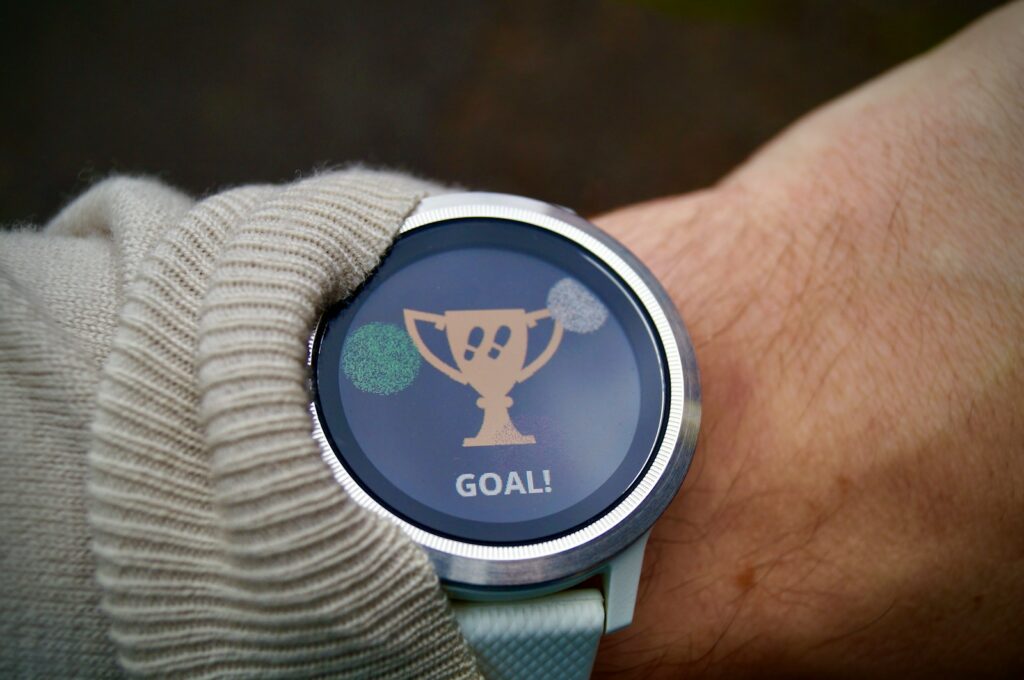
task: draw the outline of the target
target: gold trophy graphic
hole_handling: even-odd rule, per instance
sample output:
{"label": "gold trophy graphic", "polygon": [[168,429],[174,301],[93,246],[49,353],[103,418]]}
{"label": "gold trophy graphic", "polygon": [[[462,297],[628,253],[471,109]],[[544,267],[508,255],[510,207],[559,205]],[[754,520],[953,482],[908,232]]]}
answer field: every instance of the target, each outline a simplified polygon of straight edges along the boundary
{"label": "gold trophy graphic", "polygon": [[[529,379],[549,361],[558,349],[563,336],[563,324],[556,318],[552,318],[553,330],[547,346],[533,361],[526,365],[529,329],[535,327],[538,321],[552,316],[549,308],[527,313],[524,309],[489,309],[446,311],[442,315],[405,308],[404,315],[406,330],[421,356],[431,365],[456,382],[471,385],[480,396],[475,404],[484,411],[483,422],[478,433],[463,440],[463,447],[536,444],[535,436],[522,434],[510,420],[509,409],[514,401],[507,395],[515,385]],[[444,331],[456,366],[452,367],[435,355],[421,339],[417,322],[431,322],[437,330]]]}

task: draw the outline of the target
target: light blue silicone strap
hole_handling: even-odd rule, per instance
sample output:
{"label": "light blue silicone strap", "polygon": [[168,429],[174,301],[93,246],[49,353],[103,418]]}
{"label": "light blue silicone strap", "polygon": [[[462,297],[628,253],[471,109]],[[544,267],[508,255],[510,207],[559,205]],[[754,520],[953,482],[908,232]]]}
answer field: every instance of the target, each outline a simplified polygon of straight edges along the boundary
{"label": "light blue silicone strap", "polygon": [[601,592],[595,588],[565,591],[533,599],[508,602],[454,602],[453,607],[463,633],[474,650],[481,670],[488,680],[585,680],[589,678],[605,623],[604,603]]}

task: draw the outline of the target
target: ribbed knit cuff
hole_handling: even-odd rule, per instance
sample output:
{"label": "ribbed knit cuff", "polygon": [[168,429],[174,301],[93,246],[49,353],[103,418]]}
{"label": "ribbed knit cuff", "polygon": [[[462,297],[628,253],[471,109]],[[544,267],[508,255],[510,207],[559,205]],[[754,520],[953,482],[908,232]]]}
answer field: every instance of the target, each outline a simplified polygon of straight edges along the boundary
{"label": "ribbed knit cuff", "polygon": [[305,363],[309,332],[327,303],[352,291],[376,265],[406,215],[435,187],[400,175],[357,170],[317,176],[286,187],[243,188],[217,195],[198,204],[143,257],[132,280],[100,384],[91,453],[90,514],[104,604],[122,663],[131,672],[170,675],[335,675],[349,677],[476,677],[475,667],[426,556],[399,529],[356,506],[334,481],[311,438]]}

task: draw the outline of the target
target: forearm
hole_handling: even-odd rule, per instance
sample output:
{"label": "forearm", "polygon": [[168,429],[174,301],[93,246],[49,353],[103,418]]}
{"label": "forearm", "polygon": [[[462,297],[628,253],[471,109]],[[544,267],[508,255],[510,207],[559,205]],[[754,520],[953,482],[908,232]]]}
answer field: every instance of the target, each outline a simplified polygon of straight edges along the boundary
{"label": "forearm", "polygon": [[643,256],[672,292],[691,330],[702,371],[704,424],[693,475],[653,536],[636,627],[604,645],[601,669],[637,668],[672,678],[684,671],[712,675],[997,673],[1020,662],[1021,638],[1013,623],[1024,602],[1021,448],[1024,434],[1013,406],[1024,393],[1020,339],[1024,334],[1021,221],[1020,90],[1007,86],[1020,71],[1012,57],[997,60],[999,46],[1021,31],[1020,6],[989,18],[940,50],[809,117],[709,192],[636,206],[607,216],[599,222]]}

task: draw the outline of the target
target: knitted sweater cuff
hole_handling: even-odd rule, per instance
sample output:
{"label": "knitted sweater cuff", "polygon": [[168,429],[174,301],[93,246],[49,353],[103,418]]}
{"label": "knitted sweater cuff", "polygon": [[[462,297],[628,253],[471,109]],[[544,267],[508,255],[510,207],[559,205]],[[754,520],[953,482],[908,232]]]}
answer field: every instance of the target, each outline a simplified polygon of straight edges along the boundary
{"label": "knitted sweater cuff", "polygon": [[357,677],[475,677],[475,666],[425,554],[393,525],[357,507],[334,481],[312,440],[306,381],[307,339],[321,309],[350,292],[372,271],[408,213],[436,187],[401,175],[354,170],[317,176],[283,187],[243,187],[204,199],[156,237],[153,247],[133,256],[124,269],[125,300],[99,382],[89,462],[89,513],[103,603],[122,665],[130,672],[188,676],[330,674]]}

